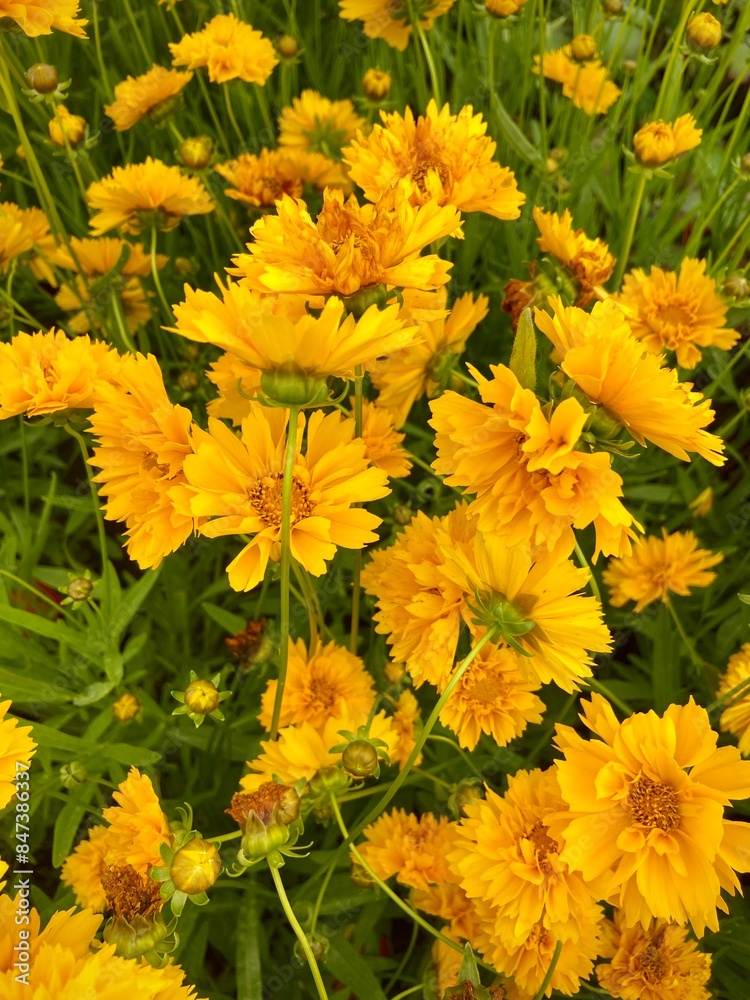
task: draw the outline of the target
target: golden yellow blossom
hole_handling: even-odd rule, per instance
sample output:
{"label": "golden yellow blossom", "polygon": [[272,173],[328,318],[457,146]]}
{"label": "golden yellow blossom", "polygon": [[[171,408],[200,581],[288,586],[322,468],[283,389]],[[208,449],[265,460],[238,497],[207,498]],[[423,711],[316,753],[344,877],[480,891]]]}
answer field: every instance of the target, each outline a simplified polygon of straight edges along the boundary
{"label": "golden yellow blossom", "polygon": [[583,307],[600,293],[600,287],[611,277],[616,261],[605,242],[597,238],[591,239],[580,229],[574,231],[572,216],[567,208],[560,217],[557,213],[547,212],[537,206],[533,210],[533,217],[540,232],[537,242],[543,252],[550,253],[570,271],[579,291],[575,305]]}
{"label": "golden yellow blossom", "polygon": [[[740,650],[729,658],[726,670],[720,679],[716,697],[725,697],[720,723],[721,730],[737,736],[740,753],[746,757],[750,756],[750,643],[744,643]],[[731,696],[731,691],[741,685],[744,685]]]}
{"label": "golden yellow blossom", "polygon": [[88,24],[87,20],[78,18],[80,4],[78,0],[0,0],[0,19],[8,19],[16,24],[25,35],[32,37],[51,34],[54,29],[80,38],[87,38],[83,28]]}
{"label": "golden yellow blossom", "polygon": [[622,92],[609,78],[607,70],[598,59],[584,62],[579,62],[573,58],[571,46],[567,45],[559,49],[544,53],[542,57],[535,55],[533,72],[537,73],[542,72],[545,77],[561,84],[564,96],[572,100],[573,104],[590,116],[606,113],[617,100]]}
{"label": "golden yellow blossom", "polygon": [[633,144],[636,156],[640,162],[647,166],[660,166],[674,159],[683,153],[697,147],[701,142],[702,129],[697,128],[696,122],[692,115],[686,113],[675,120],[674,124],[658,120],[644,126],[634,135]]}
{"label": "golden yellow blossom", "polygon": [[86,133],[86,120],[81,116],[73,114],[63,105],[57,105],[55,109],[55,115],[50,121],[48,127],[50,139],[54,145],[63,147],[68,146],[75,148],[83,139]]}
{"label": "golden yellow blossom", "polygon": [[0,809],[4,809],[12,799],[16,791],[16,779],[23,768],[27,768],[36,750],[36,744],[29,734],[32,732],[32,727],[26,726],[19,727],[17,719],[6,716],[11,706],[10,700],[0,701]]}
{"label": "golden yellow blossom", "polygon": [[[413,29],[409,19],[409,10],[406,0],[339,0],[340,16],[347,20],[363,20],[362,30],[368,38],[380,38],[399,51],[404,51],[407,46]],[[419,5],[419,25],[422,30],[429,30],[436,19],[450,10],[456,0],[424,0]]]}
{"label": "golden yellow blossom", "polygon": [[234,13],[216,15],[199,31],[186,35],[176,43],[168,43],[175,67],[183,65],[191,70],[206,66],[210,81],[221,84],[236,79],[261,85],[265,83],[278,62],[273,44],[251,25],[239,20]]}
{"label": "golden yellow blossom", "polygon": [[293,147],[270,150],[264,149],[257,155],[243,153],[236,159],[217,165],[214,169],[232,185],[225,191],[228,197],[255,207],[272,206],[285,194],[293,198],[301,198],[307,184],[321,190],[328,185],[345,187],[348,183],[338,163],[319,153]]}
{"label": "golden yellow blossom", "polygon": [[444,817],[438,817],[428,812],[418,817],[399,808],[382,815],[363,831],[364,842],[357,848],[363,859],[381,879],[386,880],[394,876],[403,884],[419,889],[453,880],[448,864],[446,855],[453,846],[456,826]]}
{"label": "golden yellow blossom", "polygon": [[365,119],[358,115],[351,100],[347,99],[332,101],[311,89],[305,89],[293,100],[291,105],[282,109],[278,121],[280,146],[316,152],[332,160],[340,159],[342,147],[352,140],[359,130],[366,127]]}
{"label": "golden yellow blossom", "polygon": [[[407,450],[401,446],[406,436],[395,430],[392,416],[388,411],[376,406],[368,400],[363,400],[363,415],[361,436],[365,444],[367,460],[374,466],[386,472],[389,478],[402,478],[408,476],[412,467]],[[351,398],[350,402],[353,408],[354,402]]]}
{"label": "golden yellow blossom", "polygon": [[158,122],[166,112],[168,105],[174,106],[174,99],[193,77],[193,72],[178,72],[155,64],[149,71],[137,77],[129,76],[114,88],[114,102],[104,107],[105,112],[114,122],[117,131],[126,131],[147,116]]}

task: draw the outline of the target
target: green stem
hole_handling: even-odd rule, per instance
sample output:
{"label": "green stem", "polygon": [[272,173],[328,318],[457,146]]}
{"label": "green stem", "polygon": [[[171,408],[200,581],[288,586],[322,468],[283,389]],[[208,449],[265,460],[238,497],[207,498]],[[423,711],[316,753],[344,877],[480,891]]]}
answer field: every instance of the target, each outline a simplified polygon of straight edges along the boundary
{"label": "green stem", "polygon": [[280,567],[280,646],[279,671],[271,724],[270,740],[275,740],[278,734],[288,663],[288,650],[290,634],[290,580],[291,558],[291,528],[294,470],[296,458],[296,446],[298,415],[298,407],[290,407],[288,416],[287,439],[283,470],[280,541],[281,546]]}
{"label": "green stem", "polygon": [[562,950],[562,941],[558,940],[556,944],[554,953],[545,977],[541,985],[533,1000],[543,1000],[547,989],[551,981]]}
{"label": "green stem", "polygon": [[538,0],[537,10],[539,50],[539,71],[538,75],[539,89],[539,112],[541,165],[543,169],[546,162],[548,150],[547,116],[546,111],[546,81],[542,69],[543,59],[546,42],[546,20],[544,0]]}
{"label": "green stem", "polygon": [[416,993],[424,988],[424,983],[420,983],[415,986],[409,988],[401,992],[395,996],[392,1000],[403,1000],[403,998],[410,996]]}
{"label": "green stem", "polygon": [[435,63],[429,43],[419,21],[418,15],[413,18],[412,24],[421,46],[427,63],[431,81],[432,92],[438,111],[441,109],[441,98],[440,87]]}
{"label": "green stem", "polygon": [[321,974],[307,936],[304,932],[292,908],[285,891],[278,868],[268,859],[268,864],[282,907],[307,959],[320,1000],[328,1000],[328,996],[322,979]]}
{"label": "green stem", "polygon": [[487,630],[483,637],[476,643],[455,671],[427,720],[410,755],[399,774],[384,795],[359,823],[352,836],[357,837],[364,828],[378,817],[403,785],[410,772],[415,765],[432,730],[437,722],[442,711],[463,676],[484,646],[495,639],[498,631],[497,627],[493,626]]}
{"label": "green stem", "polygon": [[240,145],[243,146],[245,141],[243,134],[235,115],[230,95],[229,84],[226,83],[221,85],[223,91],[226,110],[231,124]]}
{"label": "green stem", "polygon": [[309,654],[313,655],[317,648],[318,640],[318,627],[315,604],[312,599],[304,574],[304,569],[297,564],[293,559],[292,566],[306,610],[310,635],[309,648]]}
{"label": "green stem", "polygon": [[130,335],[124,314],[121,300],[117,290],[114,287],[111,291],[111,304],[115,319],[116,326],[123,345],[127,351],[134,354],[137,353],[137,349]]}
{"label": "green stem", "polygon": [[310,921],[310,934],[312,935],[316,928],[318,919],[324,898],[336,866],[335,859],[333,863],[329,864],[318,894],[315,901]]}
{"label": "green stem", "polygon": [[701,670],[703,669],[704,661],[697,652],[693,643],[689,637],[676,611],[668,594],[664,598],[664,602],[676,626],[679,635],[694,666]]}
{"label": "green stem", "polygon": [[230,833],[214,837],[208,837],[207,839],[213,844],[226,842],[242,836],[242,831],[238,830]]}
{"label": "green stem", "polygon": [[167,300],[160,280],[156,251],[158,230],[156,226],[153,226],[151,232],[150,255],[151,272],[161,306],[168,322],[172,321],[173,317],[171,308]]}
{"label": "green stem", "polygon": [[615,705],[628,716],[634,714],[633,708],[626,702],[617,696],[605,685],[599,681],[592,678],[585,678],[584,683],[592,690],[602,695]]}
{"label": "green stem", "polygon": [[578,558],[580,564],[582,568],[586,568],[589,572],[589,584],[594,595],[600,604],[603,604],[600,590],[591,568],[584,554],[581,549],[578,541],[576,539],[574,550]]}
{"label": "green stem", "polygon": [[29,472],[28,451],[24,415],[19,415],[19,428],[21,451],[23,483],[25,524],[28,528],[30,513],[30,493]]}
{"label": "green stem", "polygon": [[[356,655],[358,646],[360,609],[362,552],[360,548],[354,552],[354,565],[353,569],[350,638],[350,652]],[[355,436],[361,439],[363,422],[363,375],[361,366],[355,366],[355,393],[354,406]]]}
{"label": "green stem", "polygon": [[104,591],[106,604],[107,576],[106,572],[107,564],[106,536],[103,517],[100,505],[98,492],[94,482],[89,461],[88,450],[85,441],[80,433],[72,428],[70,424],[66,424],[66,430],[77,441],[84,466],[92,499],[97,526],[97,530],[100,550],[102,570],[102,586]]}
{"label": "green stem", "polygon": [[625,239],[620,250],[619,258],[615,274],[614,287],[619,290],[623,275],[626,269],[641,208],[648,175],[644,172],[640,175],[634,199],[631,204],[631,212]]}

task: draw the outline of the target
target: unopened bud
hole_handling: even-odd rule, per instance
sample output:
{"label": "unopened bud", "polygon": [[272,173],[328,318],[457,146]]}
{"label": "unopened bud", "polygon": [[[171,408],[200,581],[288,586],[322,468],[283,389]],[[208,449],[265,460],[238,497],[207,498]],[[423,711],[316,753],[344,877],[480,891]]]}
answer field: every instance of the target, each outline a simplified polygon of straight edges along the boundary
{"label": "unopened bud", "polygon": [[87,601],[93,591],[93,584],[91,580],[85,577],[81,577],[72,580],[68,585],[66,591],[67,595],[73,601],[78,602]]}
{"label": "unopened bud", "polygon": [[597,46],[596,41],[592,36],[585,34],[580,34],[573,38],[571,44],[571,54],[576,61],[583,62],[596,58],[597,52]]}
{"label": "unopened bud", "polygon": [[177,890],[184,892],[189,895],[196,895],[207,890],[215,883],[221,870],[221,862],[218,850],[213,844],[196,836],[176,852],[171,863],[169,875]]}
{"label": "unopened bud", "polygon": [[195,390],[200,383],[199,377],[195,371],[191,370],[186,370],[181,372],[178,378],[178,385],[180,389],[186,392],[191,392]]}
{"label": "unopened bud", "polygon": [[374,774],[378,767],[379,762],[377,751],[366,739],[355,739],[348,744],[342,755],[342,766],[349,775],[357,779],[365,778]]}
{"label": "unopened bud", "polygon": [[412,508],[407,505],[401,504],[395,504],[392,511],[392,516],[395,523],[401,526],[409,524],[414,515]]}
{"label": "unopened bud", "polygon": [[602,8],[605,14],[614,15],[618,15],[622,13],[623,9],[623,4],[622,0],[602,0]]}
{"label": "unopened bud", "polygon": [[137,696],[127,691],[114,702],[112,707],[114,716],[120,721],[129,721],[135,718],[141,710],[141,704]]}
{"label": "unopened bud", "polygon": [[299,50],[299,46],[297,41],[292,35],[284,34],[277,40],[277,52],[285,59],[293,59],[297,54]]}
{"label": "unopened bud", "polygon": [[[316,932],[314,932],[306,937],[314,958],[319,963],[324,962],[328,955],[329,949],[329,941],[327,937]],[[307,957],[299,942],[295,942],[294,952],[298,961],[302,964],[307,963]]]}
{"label": "unopened bud", "polygon": [[31,88],[40,94],[47,94],[55,91],[59,83],[58,71],[54,65],[42,63],[36,63],[29,68],[26,73],[26,78]]}
{"label": "unopened bud", "polygon": [[729,298],[742,300],[750,296],[750,284],[747,279],[743,275],[738,274],[727,277],[724,281],[721,286],[722,293]]}
{"label": "unopened bud", "polygon": [[191,712],[202,715],[207,715],[218,708],[220,701],[218,689],[209,679],[198,679],[191,682],[185,690],[184,695],[185,699],[184,703]]}
{"label": "unopened bud", "polygon": [[721,24],[711,13],[703,12],[693,17],[688,24],[686,32],[688,41],[693,48],[701,52],[707,52],[716,48],[722,42],[723,32]]}
{"label": "unopened bud", "polygon": [[180,146],[179,151],[179,155],[181,160],[186,167],[193,170],[201,170],[208,166],[211,160],[214,149],[212,139],[206,136],[198,136],[185,139]]}
{"label": "unopened bud", "polygon": [[88,773],[84,765],[78,761],[73,761],[60,767],[60,779],[63,786],[70,790],[76,787],[85,781],[88,776]]}
{"label": "unopened bud", "polygon": [[363,91],[370,100],[376,102],[381,101],[387,97],[391,89],[392,79],[389,73],[376,68],[370,68],[365,73],[362,80]]}

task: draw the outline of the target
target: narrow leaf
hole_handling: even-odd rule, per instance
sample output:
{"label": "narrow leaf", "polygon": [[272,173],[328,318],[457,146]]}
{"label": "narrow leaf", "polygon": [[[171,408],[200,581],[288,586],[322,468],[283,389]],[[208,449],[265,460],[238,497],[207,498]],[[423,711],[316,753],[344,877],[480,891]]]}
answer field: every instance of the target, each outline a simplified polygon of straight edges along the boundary
{"label": "narrow leaf", "polygon": [[522,387],[535,391],[536,381],[536,333],[530,309],[526,308],[521,314],[511,354],[509,367],[518,380]]}

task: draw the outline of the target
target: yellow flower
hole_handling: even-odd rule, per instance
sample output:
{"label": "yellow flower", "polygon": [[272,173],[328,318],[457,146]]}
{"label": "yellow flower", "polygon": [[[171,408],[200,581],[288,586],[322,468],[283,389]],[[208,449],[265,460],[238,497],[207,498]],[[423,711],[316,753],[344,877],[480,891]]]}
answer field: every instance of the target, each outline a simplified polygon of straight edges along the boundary
{"label": "yellow flower", "polygon": [[701,140],[702,130],[697,128],[695,119],[688,113],[676,119],[673,124],[658,120],[644,126],[634,135],[633,144],[637,159],[646,166],[659,166],[698,146]]}
{"label": "yellow flower", "polygon": [[103,382],[111,382],[119,376],[120,356],[103,342],[92,341],[86,336],[69,339],[66,334],[53,328],[48,333],[18,334],[8,343],[0,343],[0,365],[4,375],[0,382],[0,420],[22,414],[29,416],[44,416],[76,409],[90,409],[94,404]]}
{"label": "yellow flower", "polygon": [[128,233],[138,233],[154,224],[165,231],[175,228],[184,216],[209,213],[215,207],[206,189],[198,178],[185,176],[177,166],[168,166],[158,159],[147,157],[146,162],[114,168],[110,175],[90,185],[87,191],[87,202],[96,213],[89,222],[95,236],[99,236],[118,226]]}
{"label": "yellow flower", "polygon": [[277,215],[268,215],[258,220],[250,230],[255,241],[247,245],[250,254],[236,255],[233,259],[237,267],[230,272],[244,278],[249,287],[265,294],[269,291],[298,293],[310,296],[331,295],[348,296],[381,284],[393,287],[431,289],[447,283],[451,264],[432,254],[420,257],[420,251],[429,244],[453,233],[460,227],[460,215],[453,206],[440,207],[435,201],[414,209],[400,188],[387,192],[376,205],[359,204],[353,194],[346,202],[342,190],[329,189],[324,192],[323,207],[315,223],[302,202],[283,196],[277,204]]}
{"label": "yellow flower", "polygon": [[223,353],[217,361],[212,362],[206,374],[209,379],[218,389],[218,396],[209,402],[206,408],[209,416],[230,420],[234,426],[239,426],[244,418],[249,413],[251,400],[261,388],[261,371],[231,353]]}
{"label": "yellow flower", "polygon": [[687,39],[694,48],[701,52],[708,52],[716,48],[721,43],[723,35],[723,29],[721,24],[714,16],[707,12],[703,12],[691,17],[686,30]]}
{"label": "yellow flower", "polygon": [[646,537],[639,539],[631,555],[611,560],[603,575],[603,580],[610,589],[610,603],[617,608],[632,600],[636,602],[635,611],[639,612],[654,600],[667,601],[670,593],[686,596],[693,587],[708,587],[716,578],[716,574],[708,570],[722,561],[723,555],[698,548],[698,540],[692,531],[669,533],[663,528],[663,537]]}
{"label": "yellow flower", "polygon": [[24,34],[31,37],[51,34],[53,30],[58,30],[80,38],[87,38],[83,29],[88,21],[77,17],[79,10],[79,0],[0,0],[0,19],[7,19],[16,23]]}
{"label": "yellow flower", "polygon": [[[5,895],[0,898],[0,995],[9,1000],[22,1000],[26,995],[42,1000],[82,1000],[85,996],[102,1000],[197,1000],[194,987],[183,984],[184,972],[170,961],[160,969],[143,960],[132,960],[115,955],[115,944],[102,944],[94,938],[102,919],[88,908],[76,913],[73,908],[53,913],[44,930],[40,931],[40,917],[36,910],[21,910],[21,895],[14,900]],[[19,980],[18,951],[12,950],[19,945],[18,927],[28,930],[30,937],[21,943],[27,944],[30,956],[28,980]],[[22,919],[28,915],[28,924]]]}
{"label": "yellow flower", "polygon": [[710,1000],[711,995],[706,988],[711,972],[711,957],[697,950],[697,942],[686,940],[686,928],[656,920],[645,927],[623,927],[620,914],[615,912],[614,923],[606,922],[605,928],[612,936],[612,947],[602,954],[610,961],[596,965],[596,974],[600,985],[616,1000]]}
{"label": "yellow flower", "polygon": [[566,209],[560,217],[557,213],[547,212],[536,206],[533,210],[533,217],[540,232],[537,242],[543,252],[550,253],[571,272],[579,291],[575,304],[582,307],[586,305],[602,291],[600,287],[611,277],[616,261],[609,251],[608,245],[600,239],[589,239],[582,229],[574,230],[570,211]]}
{"label": "yellow flower", "polygon": [[[240,284],[229,281],[226,287],[219,284],[222,294],[221,302],[215,294],[185,287],[186,301],[174,308],[177,325],[173,330],[192,340],[211,343],[231,353],[262,373],[272,377],[277,373],[313,382],[323,381],[330,376],[353,379],[356,366],[368,366],[380,355],[406,347],[416,339],[417,327],[401,318],[396,304],[379,310],[374,304],[357,320],[347,313],[341,299],[331,298],[322,307],[317,317],[306,313],[302,298],[262,296]],[[270,395],[273,385],[271,380],[264,382],[266,392]]]}
{"label": "yellow flower", "polygon": [[[281,727],[308,722],[316,729],[323,729],[330,718],[342,716],[348,712],[356,716],[366,717],[374,703],[375,695],[373,679],[366,670],[362,660],[334,642],[330,642],[311,651],[307,649],[302,638],[294,642],[290,637],[287,676],[279,723]],[[270,730],[272,714],[278,681],[270,680],[261,698],[260,723],[266,731]]]}
{"label": "yellow flower", "polygon": [[[402,478],[409,475],[412,465],[408,457],[408,452],[401,446],[406,436],[395,430],[391,414],[386,410],[379,408],[369,401],[364,399],[363,404],[362,438],[365,444],[366,458],[371,465],[386,472],[389,478]],[[349,402],[354,406],[354,399]]]}
{"label": "yellow flower", "polygon": [[[332,101],[310,88],[302,91],[299,97],[294,98],[291,105],[282,109],[278,121],[280,146],[321,153],[330,160],[340,160],[342,147],[352,140],[359,130],[366,127],[366,120],[358,115],[351,100]],[[342,180],[347,175],[342,173]]]}
{"label": "yellow flower", "polygon": [[480,900],[489,905],[493,920],[492,933],[510,949],[521,947],[535,927],[541,927],[557,941],[579,942],[583,923],[596,921],[602,913],[596,905],[597,887],[589,885],[561,859],[563,844],[555,834],[552,824],[555,814],[564,808],[554,769],[538,770],[520,771],[508,780],[508,790],[502,797],[490,789],[486,789],[486,798],[466,807],[466,815],[457,826],[453,849],[448,856],[449,865],[470,900]]}
{"label": "yellow flower", "polygon": [[469,514],[478,517],[479,531],[501,532],[507,545],[529,542],[566,557],[575,545],[574,530],[580,530],[593,523],[596,530],[595,561],[600,551],[620,556],[630,552],[635,529],[641,528],[621,503],[622,479],[612,469],[609,453],[578,450],[580,438],[589,416],[575,398],[564,399],[554,410],[543,408],[531,389],[523,389],[512,372],[504,366],[491,366],[493,378],[488,380],[469,366],[479,385],[481,403],[449,391],[431,404],[437,458],[432,466],[452,484],[478,496],[469,508]]}
{"label": "yellow flower", "polygon": [[731,733],[737,737],[740,753],[744,756],[750,756],[750,683],[745,683],[750,681],[750,643],[744,643],[740,650],[729,658],[726,670],[720,679],[716,697],[728,696],[731,690],[744,683],[746,685],[738,692],[726,698],[723,703],[724,709],[720,719],[720,727],[723,732]]}
{"label": "yellow flower", "polygon": [[[252,772],[241,778],[240,784],[244,791],[253,792],[263,783],[276,778],[286,785],[293,785],[303,777],[309,784],[320,772],[332,773],[341,759],[341,753],[331,753],[329,748],[341,744],[340,730],[356,731],[359,726],[367,723],[367,715],[354,715],[347,710],[346,714],[329,719],[321,729],[317,729],[308,722],[304,722],[282,728],[276,740],[261,742],[262,752],[254,761],[247,763]],[[395,748],[398,738],[391,719],[381,711],[374,716],[368,732],[372,738],[381,739],[388,745],[388,752]],[[339,777],[344,772],[338,771]]]}
{"label": "yellow flower", "polygon": [[416,119],[408,107],[403,115],[380,111],[383,125],[375,125],[368,137],[360,136],[343,151],[344,161],[349,164],[351,179],[362,188],[368,200],[375,201],[396,184],[401,184],[413,205],[424,205],[434,200],[440,205],[452,205],[464,212],[480,211],[505,220],[517,219],[526,196],[518,189],[513,171],[492,160],[497,145],[486,135],[487,125],[480,114],[474,114],[472,106],[464,106],[457,115],[452,115],[448,103],[439,112],[435,100],[430,100],[425,115]]}
{"label": "yellow flower", "polygon": [[705,517],[709,514],[713,507],[714,499],[714,494],[713,489],[709,486],[698,494],[688,505],[694,517]]}
{"label": "yellow flower", "polygon": [[625,276],[622,289],[616,300],[624,307],[632,331],[648,350],[659,355],[666,351],[674,351],[676,363],[682,368],[692,369],[700,362],[702,355],[701,349],[710,346],[729,351],[740,337],[738,332],[725,326],[727,307],[717,293],[717,283],[705,273],[707,262],[684,257],[677,272],[666,271],[654,266],[648,275],[640,268]]}
{"label": "yellow flower", "polygon": [[362,85],[365,95],[370,101],[379,102],[385,99],[391,91],[392,79],[390,73],[381,70],[377,68],[370,68],[364,74],[362,80]]}
{"label": "yellow flower", "polygon": [[[392,720],[397,736],[397,744],[390,754],[391,763],[398,764],[402,767],[408,759],[415,746],[417,729],[421,724],[420,710],[418,702],[412,691],[405,688],[394,703]],[[418,767],[424,757],[420,752],[413,765]]]}
{"label": "yellow flower", "polygon": [[433,397],[442,385],[449,382],[455,362],[464,349],[468,338],[488,313],[489,299],[483,295],[475,296],[468,292],[454,302],[451,310],[447,309],[447,294],[444,287],[433,292],[421,292],[414,289],[404,289],[401,315],[407,320],[419,324],[419,335],[409,347],[392,353],[377,361],[371,370],[372,382],[379,392],[376,404],[392,412],[396,427],[404,425],[413,404],[424,395]]}
{"label": "yellow flower", "polygon": [[507,17],[516,14],[523,7],[527,0],[485,0],[485,8],[491,14],[498,17]]}
{"label": "yellow flower", "polygon": [[[254,536],[227,567],[231,588],[241,591],[253,589],[263,578],[269,559],[279,561],[280,551],[282,471],[286,439],[287,412],[252,404],[249,415],[243,420],[240,438],[218,421],[210,418],[208,434],[195,427],[193,434],[194,453],[185,460],[185,471],[193,493],[192,506],[194,517],[206,516],[216,518],[199,528],[208,537],[243,534]],[[353,438],[354,420],[345,420],[336,412],[313,411],[307,421],[307,443],[304,455],[300,445],[306,419],[300,415],[292,499],[291,550],[293,557],[315,576],[323,575],[338,546],[356,550],[377,539],[374,530],[381,521],[375,514],[354,505],[383,497],[389,492],[385,473],[368,465],[363,441]]]}
{"label": "yellow flower", "polygon": [[128,130],[148,115],[154,121],[160,121],[167,110],[175,105],[174,99],[192,78],[194,73],[171,70],[155,64],[148,72],[137,77],[129,76],[114,88],[114,102],[104,107],[105,112],[114,121],[117,132]]}
{"label": "yellow flower", "polygon": [[595,694],[583,706],[583,722],[600,739],[584,740],[572,727],[557,725],[556,744],[565,758],[556,764],[561,792],[569,811],[559,817],[565,846],[562,857],[589,882],[607,875],[609,883],[602,896],[621,908],[624,926],[649,927],[652,918],[682,923],[690,922],[699,937],[706,927],[718,930],[717,907],[727,908],[720,894],[723,888],[733,894],[740,886],[733,869],[746,872],[750,866],[750,825],[724,819],[724,810],[734,800],[750,797],[750,762],[743,762],[735,747],[716,748],[717,735],[711,731],[708,713],[691,699],[686,706],[671,705],[661,717],[652,712],[634,714],[619,724],[607,700]]}
{"label": "yellow flower", "polygon": [[108,519],[126,523],[127,553],[144,569],[157,567],[164,557],[181,546],[193,532],[196,523],[190,512],[182,464],[190,451],[191,412],[184,407],[173,405],[168,398],[157,361],[152,355],[123,358],[116,386],[105,385],[100,388],[90,421],[97,443],[90,464],[102,470],[93,479],[101,485],[100,494],[108,499],[104,513]]}
{"label": "yellow flower", "polygon": [[661,359],[647,352],[634,335],[620,307],[610,299],[596,304],[590,314],[576,307],[565,308],[559,298],[550,298],[554,317],[538,309],[534,313],[537,326],[550,340],[560,356],[562,370],[592,402],[601,406],[642,445],[649,441],[678,458],[689,462],[688,452],[696,452],[714,465],[724,464],[723,441],[705,430],[713,418],[710,402],[692,390],[692,383],[681,383],[673,370],[662,366]]}
{"label": "yellow flower", "polygon": [[[409,12],[407,0],[339,0],[340,16],[348,21],[359,20],[364,22],[362,30],[368,38],[380,38],[399,51],[405,51],[413,29],[409,21]],[[421,0],[417,6],[418,11],[419,25],[422,30],[429,30],[436,19],[451,9],[456,0]]]}
{"label": "yellow flower", "polygon": [[114,717],[120,721],[129,721],[137,717],[141,710],[141,704],[137,696],[130,692],[124,692],[112,705]]}
{"label": "yellow flower", "polygon": [[15,780],[20,771],[27,768],[36,750],[36,744],[29,734],[33,731],[31,726],[18,727],[18,719],[6,717],[12,702],[8,701],[0,701],[0,810],[4,809],[16,793]]}
{"label": "yellow flower", "polygon": [[218,14],[199,31],[186,35],[176,43],[168,43],[174,66],[186,65],[190,70],[206,66],[210,82],[221,83],[236,79],[261,85],[265,83],[278,62],[273,44],[250,25],[239,20],[234,14]]}
{"label": "yellow flower", "polygon": [[[13,202],[0,203],[0,273],[6,273],[8,262],[35,248],[38,252],[45,254],[56,246],[50,231],[49,223],[43,211],[35,207],[23,209]],[[37,276],[47,278],[51,273],[47,267],[42,275],[41,271]],[[31,270],[35,270],[33,261]]]}
{"label": "yellow flower", "polygon": [[151,867],[162,865],[160,845],[173,843],[168,821],[162,810],[159,800],[148,777],[133,767],[113,795],[116,805],[104,809],[102,815],[107,825],[94,826],[64,863],[61,878],[64,884],[71,886],[79,905],[101,912],[106,908],[107,900],[101,877],[107,869],[130,866],[141,876],[148,876]]}
{"label": "yellow flower", "polygon": [[562,48],[545,53],[540,58],[537,54],[534,58],[533,72],[537,74],[541,71],[545,77],[561,84],[564,96],[572,100],[573,104],[590,116],[606,113],[619,97],[621,93],[620,89],[609,79],[607,70],[598,59],[579,63],[573,58],[571,46],[567,45]]}
{"label": "yellow flower", "polygon": [[255,207],[273,206],[284,194],[296,199],[302,197],[306,184],[321,190],[328,185],[346,187],[348,183],[338,163],[321,154],[304,149],[283,148],[270,150],[262,149],[258,155],[243,153],[236,159],[217,165],[214,169],[232,185],[225,192],[228,197]]}
{"label": "yellow flower", "polygon": [[[534,692],[540,687],[538,680],[527,671],[523,656],[508,647],[485,646],[462,677],[440,715],[440,722],[455,733],[461,746],[469,750],[475,749],[483,733],[491,737],[502,748],[522,734],[527,725],[541,722],[545,706]],[[447,683],[447,677],[440,686],[441,693]]]}
{"label": "yellow flower", "polygon": [[428,812],[419,817],[400,808],[381,816],[363,831],[364,842],[357,848],[365,861],[381,879],[386,880],[395,875],[400,883],[422,890],[435,882],[439,884],[454,880],[448,866],[446,855],[453,846],[456,826],[445,817],[438,817]]}
{"label": "yellow flower", "polygon": [[64,105],[57,105],[55,109],[55,116],[50,121],[48,126],[50,138],[53,144],[62,147],[69,146],[75,148],[83,139],[86,133],[86,122],[83,117],[70,113]]}

